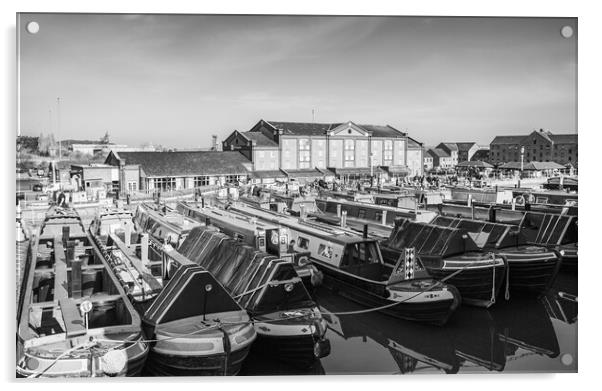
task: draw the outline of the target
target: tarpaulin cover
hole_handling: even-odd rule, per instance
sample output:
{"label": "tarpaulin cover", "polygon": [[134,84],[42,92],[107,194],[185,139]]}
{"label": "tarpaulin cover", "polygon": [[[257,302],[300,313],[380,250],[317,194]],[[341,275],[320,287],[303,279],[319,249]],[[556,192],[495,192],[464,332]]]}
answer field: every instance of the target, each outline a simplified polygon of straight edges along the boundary
{"label": "tarpaulin cover", "polygon": [[571,216],[555,214],[551,214],[532,212],[526,212],[521,228],[529,242],[546,245],[555,245],[577,243],[578,238],[577,221],[576,216]]}
{"label": "tarpaulin cover", "polygon": [[524,235],[520,234],[518,229],[504,224],[450,217],[438,216],[430,223],[446,227],[457,228],[465,230],[478,246],[482,249],[502,248],[520,245],[526,242]]}
{"label": "tarpaulin cover", "polygon": [[253,290],[271,281],[279,281],[284,275],[287,280],[298,276],[290,264],[264,252],[258,251],[254,248],[243,243],[233,240],[226,235],[207,227],[198,227],[192,230],[178,251],[195,263],[209,271],[235,298],[240,295],[237,299],[240,305],[251,311],[265,311],[278,309],[283,305],[288,308],[311,300],[301,281],[296,282],[291,291],[286,291],[282,285]]}
{"label": "tarpaulin cover", "polygon": [[466,237],[466,231],[461,229],[444,227],[432,224],[420,223],[405,219],[397,219],[390,236],[385,245],[393,249],[402,250],[405,248],[415,248],[417,254],[424,255],[432,255],[446,257],[470,251],[479,251],[479,248],[473,240],[469,237],[463,238],[464,234]]}
{"label": "tarpaulin cover", "polygon": [[[201,315],[243,310],[230,295],[220,286],[209,272],[198,266],[192,265],[183,265],[168,282],[166,286],[153,302],[145,314],[144,321],[154,325]],[[211,285],[211,289],[206,289],[207,285]]]}

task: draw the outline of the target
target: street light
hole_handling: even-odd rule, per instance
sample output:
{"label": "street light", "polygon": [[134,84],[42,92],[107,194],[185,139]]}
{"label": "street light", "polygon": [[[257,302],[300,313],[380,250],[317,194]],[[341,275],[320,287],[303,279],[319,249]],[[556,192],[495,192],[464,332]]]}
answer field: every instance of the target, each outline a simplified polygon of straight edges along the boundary
{"label": "street light", "polygon": [[520,179],[522,178],[524,165],[524,150],[525,150],[524,146],[521,146],[520,153],[521,151],[521,162],[519,178],[518,183],[518,187],[520,187]]}

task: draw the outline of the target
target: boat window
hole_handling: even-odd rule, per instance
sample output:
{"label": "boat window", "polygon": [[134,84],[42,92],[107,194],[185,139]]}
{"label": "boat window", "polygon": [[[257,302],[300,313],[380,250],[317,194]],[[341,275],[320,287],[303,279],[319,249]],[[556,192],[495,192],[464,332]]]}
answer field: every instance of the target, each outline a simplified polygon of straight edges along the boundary
{"label": "boat window", "polygon": [[306,238],[300,237],[299,235],[298,240],[298,247],[303,249],[307,250],[309,246],[309,240]]}
{"label": "boat window", "polygon": [[330,258],[328,259],[332,258],[333,249],[329,246],[324,245],[326,244],[320,244],[318,251],[318,254],[323,257]]}
{"label": "boat window", "polygon": [[366,214],[366,210],[364,209],[359,209],[358,216],[358,218],[363,219],[365,218]]}
{"label": "boat window", "polygon": [[343,259],[341,263],[341,267],[380,263],[376,247],[374,242],[361,242],[352,244],[346,246],[344,255]]}
{"label": "boat window", "polygon": [[376,212],[375,215],[375,220],[380,221],[382,220],[382,212]]}

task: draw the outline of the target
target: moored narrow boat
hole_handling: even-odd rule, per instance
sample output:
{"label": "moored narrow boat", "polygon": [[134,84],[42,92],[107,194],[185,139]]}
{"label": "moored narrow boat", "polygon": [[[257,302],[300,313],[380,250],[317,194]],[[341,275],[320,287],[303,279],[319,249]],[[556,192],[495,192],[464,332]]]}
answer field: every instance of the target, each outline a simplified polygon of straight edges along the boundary
{"label": "moored narrow boat", "polygon": [[403,319],[441,325],[445,323],[460,304],[460,295],[453,286],[439,282],[431,278],[412,260],[399,259],[395,266],[385,264],[376,241],[344,230],[340,230],[319,224],[249,207],[244,205],[232,205],[230,210],[282,225],[288,228],[294,243],[295,250],[309,253],[309,259],[324,275],[324,285],[357,302],[366,306],[368,311],[378,311]]}
{"label": "moored narrow boat", "polygon": [[17,349],[17,377],[87,377],[110,376],[135,376],[140,374],[148,352],[148,346],[143,337],[140,318],[128,300],[125,293],[112,271],[90,240],[79,217],[74,211],[60,208],[50,208],[37,236],[33,238],[27,261],[18,312]]}
{"label": "moored narrow boat", "polygon": [[321,278],[317,269],[310,264],[299,264],[299,260],[305,255],[297,252],[289,252],[289,244],[290,234],[286,228],[248,216],[233,213],[227,210],[204,206],[204,202],[200,203],[194,202],[178,202],[176,210],[185,216],[200,222],[217,228],[222,232],[234,239],[251,246],[259,250],[282,259],[289,259],[293,264],[297,273],[302,280],[307,289],[311,292],[315,286],[320,284]]}
{"label": "moored narrow boat", "polygon": [[474,242],[465,232],[459,229],[437,226],[433,224],[419,223],[399,218],[389,238],[380,244],[385,262],[393,265],[406,248],[415,248],[418,260],[433,278],[440,279],[449,278],[448,282],[458,289],[462,297],[462,302],[471,305],[488,308],[496,302],[499,293],[502,289],[506,271],[506,265],[503,259],[490,253],[483,253]]}
{"label": "moored narrow boat", "polygon": [[472,237],[480,249],[484,251],[491,251],[507,260],[510,291],[524,293],[540,294],[546,291],[552,284],[560,267],[561,261],[555,252],[543,246],[528,244],[527,239],[520,229],[507,224],[493,223],[473,220],[452,218],[439,216],[432,223],[438,225],[463,229]]}
{"label": "moored narrow boat", "polygon": [[[326,327],[316,303],[312,300],[290,261],[285,261],[232,239],[210,227],[198,227],[191,231],[179,250],[183,255],[212,273],[215,277],[249,314],[254,323],[258,338],[252,349],[302,367],[308,367],[315,364],[316,360],[329,354],[330,346],[325,336]],[[179,262],[171,261],[164,269],[168,271]]]}
{"label": "moored narrow boat", "polygon": [[[176,260],[181,267],[168,279],[164,279],[160,269],[151,267],[151,262],[148,258],[148,239],[143,234],[140,243],[126,241],[130,237],[131,215],[107,211],[99,213],[91,226],[98,234],[94,238],[105,258],[115,272],[127,293],[130,300],[141,314],[146,337],[153,341],[145,369],[149,375],[164,376],[234,375],[238,373],[256,336],[248,315],[232,298],[211,274],[172,249],[164,247],[162,255]],[[159,273],[153,275],[153,269]],[[127,227],[120,232],[120,227]]]}

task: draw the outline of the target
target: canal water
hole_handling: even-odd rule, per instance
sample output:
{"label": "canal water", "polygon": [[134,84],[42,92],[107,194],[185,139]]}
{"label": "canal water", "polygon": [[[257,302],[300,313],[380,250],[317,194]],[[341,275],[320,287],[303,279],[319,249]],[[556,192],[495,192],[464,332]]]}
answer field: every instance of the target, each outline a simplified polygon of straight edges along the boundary
{"label": "canal water", "polygon": [[400,320],[376,313],[338,316],[332,313],[358,310],[362,307],[325,289],[319,290],[315,296],[328,322],[327,336],[331,344],[331,353],[312,368],[303,371],[263,357],[248,357],[240,374],[247,375],[385,374],[482,373],[577,372],[577,274],[561,273],[549,293],[539,298],[513,297],[507,302],[502,298],[490,310],[462,306],[444,327],[428,326]]}

